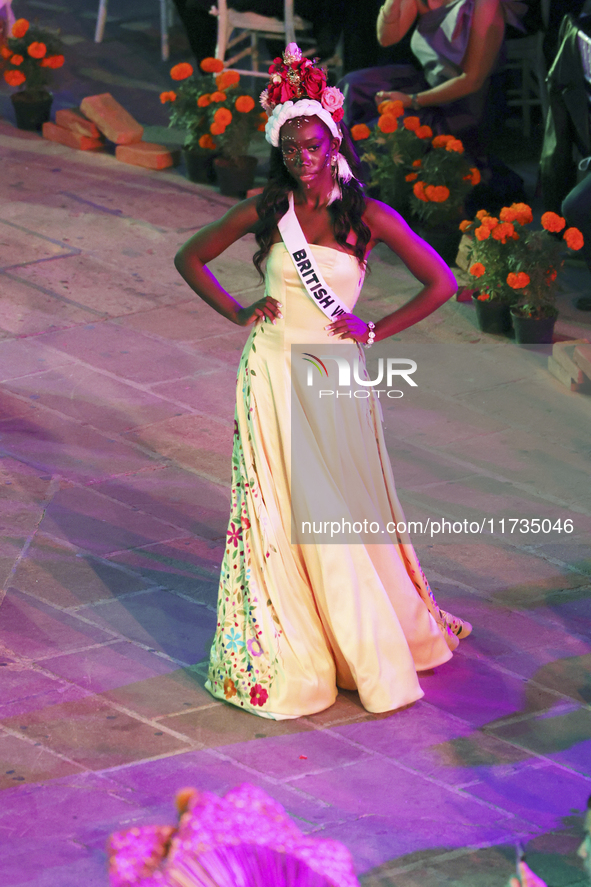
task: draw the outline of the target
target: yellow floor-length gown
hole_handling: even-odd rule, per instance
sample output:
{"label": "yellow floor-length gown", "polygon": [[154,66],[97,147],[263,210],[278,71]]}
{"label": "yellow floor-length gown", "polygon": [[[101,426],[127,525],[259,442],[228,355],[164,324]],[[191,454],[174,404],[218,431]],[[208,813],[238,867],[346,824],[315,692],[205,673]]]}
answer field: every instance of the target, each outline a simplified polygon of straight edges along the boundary
{"label": "yellow floor-length gown", "polygon": [[[207,689],[215,696],[268,719],[296,718],[323,710],[335,703],[338,688],[357,689],[364,707],[371,712],[390,711],[423,697],[416,673],[447,662],[458,641],[443,622],[408,536],[399,534],[399,543],[292,545],[292,501],[290,483],[292,410],[308,432],[310,476],[346,508],[348,503],[369,500],[383,522],[405,520],[397,498],[376,396],[351,402],[335,401],[332,407],[308,416],[306,404],[291,392],[291,345],[343,345],[343,354],[360,351],[354,342],[327,337],[327,318],[306,294],[285,245],[273,244],[267,261],[266,291],[282,304],[283,319],[255,325],[245,347],[239,364],[232,469],[232,506],[220,579],[217,629],[211,651]],[[312,252],[328,284],[352,312],[363,282],[356,257],[334,248],[311,244]],[[298,508],[306,510],[306,493],[298,487]],[[329,458],[337,441],[339,460]]]}

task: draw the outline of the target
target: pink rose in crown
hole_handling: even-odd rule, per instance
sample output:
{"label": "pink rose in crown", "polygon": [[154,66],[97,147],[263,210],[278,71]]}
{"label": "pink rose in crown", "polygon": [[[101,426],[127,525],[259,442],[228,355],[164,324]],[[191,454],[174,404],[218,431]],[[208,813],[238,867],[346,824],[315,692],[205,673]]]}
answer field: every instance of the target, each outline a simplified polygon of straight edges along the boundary
{"label": "pink rose in crown", "polygon": [[326,77],[322,70],[314,68],[307,68],[301,72],[302,76],[302,84],[305,94],[311,99],[320,101],[322,93],[326,85]]}
{"label": "pink rose in crown", "polygon": [[335,123],[339,123],[343,118],[344,116],[344,112],[342,106],[341,108],[337,108],[332,114],[332,118]]}
{"label": "pink rose in crown", "polygon": [[323,90],[321,101],[322,106],[335,118],[335,113],[337,110],[342,108],[344,101],[344,94],[336,87],[328,87]]}

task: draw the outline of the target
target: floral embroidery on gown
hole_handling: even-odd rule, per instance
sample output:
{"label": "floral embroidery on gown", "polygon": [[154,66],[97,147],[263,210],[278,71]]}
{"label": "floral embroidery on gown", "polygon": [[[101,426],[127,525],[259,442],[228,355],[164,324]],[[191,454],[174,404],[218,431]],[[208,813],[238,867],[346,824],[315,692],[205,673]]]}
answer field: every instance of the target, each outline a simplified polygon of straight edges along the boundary
{"label": "floral embroidery on gown", "polygon": [[[292,502],[290,489],[292,392],[291,387],[291,345],[336,344],[325,332],[326,318],[305,292],[284,243],[273,244],[267,263],[266,290],[282,304],[283,317],[274,324],[257,324],[250,334],[239,363],[232,463],[232,504],[220,579],[216,633],[211,650],[207,689],[215,696],[266,718],[294,718],[324,710],[335,702],[338,688],[357,689],[365,709],[374,712],[390,711],[423,697],[416,673],[446,662],[459,642],[443,620],[408,535],[398,534],[397,544],[295,545],[291,543]],[[404,521],[384,440],[378,399],[371,391],[370,399],[358,400],[345,416],[357,445],[347,450],[347,437],[340,448],[341,463],[353,468],[349,475],[365,486],[359,493],[368,497],[367,478],[384,522]],[[331,247],[310,245],[325,280],[352,311],[363,283],[356,257]],[[317,463],[312,470],[328,472],[324,433],[314,438]],[[326,412],[325,425],[342,421],[338,409]],[[358,346],[340,339],[345,353],[359,354]],[[337,426],[324,428],[328,440]],[[296,399],[299,420],[305,412]]]}

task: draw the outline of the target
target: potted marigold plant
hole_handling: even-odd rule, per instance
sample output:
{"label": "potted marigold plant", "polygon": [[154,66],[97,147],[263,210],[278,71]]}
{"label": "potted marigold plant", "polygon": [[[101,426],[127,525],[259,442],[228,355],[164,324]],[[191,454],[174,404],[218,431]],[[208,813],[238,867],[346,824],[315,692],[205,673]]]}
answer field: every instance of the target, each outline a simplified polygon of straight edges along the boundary
{"label": "potted marigold plant", "polygon": [[419,222],[418,233],[436,249],[448,264],[454,264],[458,250],[461,234],[456,225],[462,214],[465,200],[472,188],[480,182],[481,176],[477,167],[471,165],[465,156],[463,143],[452,135],[437,135],[431,141],[429,149],[418,168],[406,177],[413,182],[410,208]]}
{"label": "potted marigold plant", "polygon": [[31,24],[22,17],[16,21],[11,30],[11,34],[1,49],[3,76],[5,81],[9,86],[18,88],[18,92],[12,94],[11,98],[15,111],[17,126],[25,130],[38,130],[44,122],[48,121],[53,97],[48,88],[51,83],[54,70],[64,65],[63,46],[58,36],[50,31]]}
{"label": "potted marigold plant", "polygon": [[564,241],[570,249],[579,250],[584,244],[583,236],[577,228],[566,228],[565,219],[552,212],[542,214],[542,230],[532,231],[526,228],[533,220],[531,209],[524,203],[502,208],[498,218],[481,210],[473,222],[462,222],[459,228],[473,238],[469,261],[469,273],[479,282],[480,292],[476,303],[502,303],[511,316],[515,333],[515,341],[520,344],[551,343],[557,314],[556,301],[559,271],[563,264],[561,256],[564,242],[550,235],[563,232]]}
{"label": "potted marigold plant", "polygon": [[[240,165],[238,158],[245,154],[254,131],[261,126],[260,114],[255,112],[254,98],[239,91],[240,75],[235,71],[223,69],[223,61],[213,58],[205,58],[200,64],[203,73],[195,76],[193,68],[188,62],[175,65],[171,70],[171,78],[180,84],[175,90],[163,92],[160,97],[162,103],[170,103],[170,126],[177,126],[186,130],[183,152],[189,178],[193,181],[215,181],[214,163],[218,160],[227,159],[235,165]],[[248,165],[252,182],[256,165],[256,158],[248,158]],[[248,182],[240,191],[246,190],[251,186]],[[228,193],[227,189],[221,184],[222,193]]]}
{"label": "potted marigold plant", "polygon": [[379,198],[405,216],[408,215],[409,201],[412,191],[412,180],[408,177],[420,163],[421,159],[427,150],[433,134],[429,126],[421,126],[418,117],[408,117],[399,122],[404,113],[404,108],[401,101],[388,101],[380,104],[379,108],[380,116],[373,131],[365,124],[354,125],[351,129],[351,135],[354,141],[363,142],[361,160],[366,163],[370,171],[368,186],[379,194]]}
{"label": "potted marigold plant", "polygon": [[352,127],[351,133],[354,140],[364,142],[362,158],[371,169],[370,187],[376,187],[382,200],[401,212],[418,231],[442,256],[450,265],[455,261],[460,239],[455,221],[460,218],[465,199],[470,190],[480,181],[480,171],[466,160],[462,142],[451,135],[433,135],[431,128],[421,124],[418,116],[405,116],[401,101],[383,102],[379,107],[380,115],[373,133],[363,124]]}

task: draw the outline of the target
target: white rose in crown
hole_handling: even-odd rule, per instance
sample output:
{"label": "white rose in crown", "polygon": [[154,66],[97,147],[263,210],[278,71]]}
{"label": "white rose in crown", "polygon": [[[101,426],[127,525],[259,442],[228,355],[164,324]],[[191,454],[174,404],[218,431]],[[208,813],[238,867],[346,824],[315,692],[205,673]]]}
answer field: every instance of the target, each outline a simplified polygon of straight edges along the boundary
{"label": "white rose in crown", "polygon": [[321,104],[328,112],[332,114],[344,105],[344,94],[336,87],[326,87],[322,93],[321,100]]}

